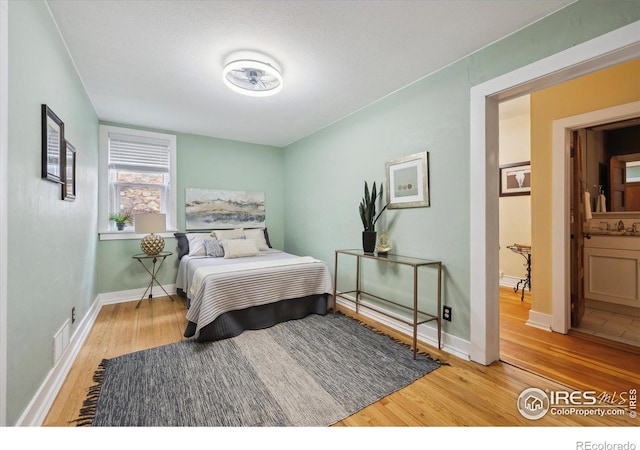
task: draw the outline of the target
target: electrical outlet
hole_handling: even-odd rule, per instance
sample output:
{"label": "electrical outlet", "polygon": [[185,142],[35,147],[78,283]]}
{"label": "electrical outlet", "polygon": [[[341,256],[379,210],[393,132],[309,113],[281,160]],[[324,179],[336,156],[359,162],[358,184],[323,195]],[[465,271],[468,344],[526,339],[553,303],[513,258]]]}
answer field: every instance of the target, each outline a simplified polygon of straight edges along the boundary
{"label": "electrical outlet", "polygon": [[74,323],[76,319],[76,309],[75,307],[76,306],[72,307],[71,316],[71,323]]}
{"label": "electrical outlet", "polygon": [[452,319],[452,308],[449,306],[443,306],[443,319],[447,321],[451,321]]}

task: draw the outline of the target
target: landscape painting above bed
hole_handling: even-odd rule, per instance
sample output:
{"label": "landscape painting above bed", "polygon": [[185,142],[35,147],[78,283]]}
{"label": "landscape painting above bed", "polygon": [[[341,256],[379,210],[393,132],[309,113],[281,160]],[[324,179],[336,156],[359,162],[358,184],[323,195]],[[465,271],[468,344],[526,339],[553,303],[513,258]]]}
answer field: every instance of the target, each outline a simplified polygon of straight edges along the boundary
{"label": "landscape painting above bed", "polygon": [[186,206],[185,210],[186,218],[186,230],[232,229],[241,227],[248,228],[265,227],[265,197],[264,192],[255,192],[186,188]]}

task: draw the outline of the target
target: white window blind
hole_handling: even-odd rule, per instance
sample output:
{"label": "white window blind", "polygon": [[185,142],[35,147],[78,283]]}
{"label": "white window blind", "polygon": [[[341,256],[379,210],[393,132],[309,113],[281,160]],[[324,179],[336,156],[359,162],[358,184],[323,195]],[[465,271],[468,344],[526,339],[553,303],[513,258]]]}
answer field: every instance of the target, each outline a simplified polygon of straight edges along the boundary
{"label": "white window blind", "polygon": [[109,168],[116,169],[123,169],[141,171],[147,171],[168,173],[170,169],[170,142],[166,140],[119,134],[115,133],[109,133]]}

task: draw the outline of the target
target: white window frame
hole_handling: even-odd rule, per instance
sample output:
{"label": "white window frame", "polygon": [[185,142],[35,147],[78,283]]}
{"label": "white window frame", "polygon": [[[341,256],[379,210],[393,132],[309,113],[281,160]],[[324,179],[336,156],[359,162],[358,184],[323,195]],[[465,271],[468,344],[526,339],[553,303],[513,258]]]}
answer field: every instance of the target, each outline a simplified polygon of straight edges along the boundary
{"label": "white window frame", "polygon": [[169,141],[169,162],[170,166],[169,177],[169,186],[167,194],[167,232],[158,234],[164,237],[173,237],[173,233],[177,231],[177,174],[176,159],[177,148],[176,144],[177,140],[175,135],[104,125],[100,125],[99,148],[99,197],[98,232],[100,240],[110,240],[141,239],[144,235],[137,234],[133,231],[115,231],[109,228],[110,192],[108,159],[109,151],[109,133],[130,135],[144,138],[163,139]]}

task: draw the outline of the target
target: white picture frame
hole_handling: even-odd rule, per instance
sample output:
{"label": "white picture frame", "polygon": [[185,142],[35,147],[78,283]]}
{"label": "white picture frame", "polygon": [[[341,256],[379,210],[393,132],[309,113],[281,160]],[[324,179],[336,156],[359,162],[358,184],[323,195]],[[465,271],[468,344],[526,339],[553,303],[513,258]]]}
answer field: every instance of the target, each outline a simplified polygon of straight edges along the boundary
{"label": "white picture frame", "polygon": [[430,206],[429,183],[429,153],[425,151],[397,159],[386,162],[386,188],[388,208],[391,209],[425,207]]}

